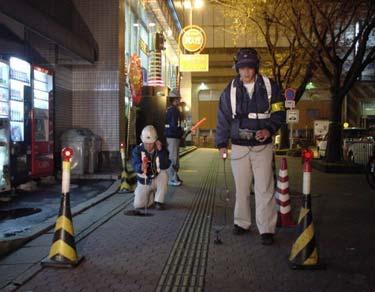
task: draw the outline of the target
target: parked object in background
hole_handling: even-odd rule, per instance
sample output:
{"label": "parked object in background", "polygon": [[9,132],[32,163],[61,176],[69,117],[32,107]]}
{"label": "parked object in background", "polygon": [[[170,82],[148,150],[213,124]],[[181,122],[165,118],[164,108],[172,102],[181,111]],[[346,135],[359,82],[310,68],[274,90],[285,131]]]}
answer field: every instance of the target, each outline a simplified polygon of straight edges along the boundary
{"label": "parked object in background", "polygon": [[[375,189],[375,152],[373,151],[368,160],[368,162],[366,166],[366,179],[368,183],[372,189]],[[374,148],[372,149],[374,150]]]}
{"label": "parked object in background", "polygon": [[75,155],[72,160],[71,165],[71,175],[82,175],[86,173],[94,173],[98,168],[98,157],[101,150],[101,138],[93,133],[90,129],[83,128],[67,129],[60,137],[61,147],[70,147],[75,151]]}
{"label": "parked object in background", "polygon": [[[354,155],[356,150],[352,151],[352,156],[349,152],[349,149],[352,144],[360,142],[370,142],[375,140],[369,136],[369,129],[351,127],[353,128],[349,128],[343,129],[342,135],[343,141],[342,148],[343,146],[343,152],[344,160],[349,160]],[[322,139],[317,138],[317,145],[320,158],[324,158],[327,147],[328,133],[321,138]]]}
{"label": "parked object in background", "polygon": [[30,191],[28,192],[35,191],[38,189],[37,184],[35,181],[29,181],[29,182],[22,184],[20,184],[17,188],[17,189],[25,191]]}
{"label": "parked object in background", "polygon": [[349,160],[357,164],[359,164],[365,166],[367,165],[369,161],[369,157],[373,156],[373,155],[375,148],[375,144],[373,139],[372,138],[367,140],[363,139],[362,141],[358,142],[351,143],[348,147],[348,153],[347,155]]}
{"label": "parked object in background", "polygon": [[328,134],[329,127],[330,121],[328,120],[315,120],[314,123],[314,136],[318,137],[322,137]]}

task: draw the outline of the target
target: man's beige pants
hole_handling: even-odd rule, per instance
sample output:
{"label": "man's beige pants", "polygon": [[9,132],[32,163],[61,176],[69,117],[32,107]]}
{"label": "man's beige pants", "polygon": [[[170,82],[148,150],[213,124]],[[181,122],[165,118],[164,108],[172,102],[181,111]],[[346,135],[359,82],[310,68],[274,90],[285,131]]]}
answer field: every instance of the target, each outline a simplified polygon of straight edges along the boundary
{"label": "man's beige pants", "polygon": [[232,159],[231,163],[236,189],[236,198],[234,214],[234,224],[235,224],[245,229],[249,229],[251,225],[250,194],[250,186],[254,175],[254,182],[256,221],[260,234],[267,233],[275,233],[275,229],[277,218],[276,202],[274,196],[274,179],[272,167],[272,161],[273,153],[272,144],[258,146],[252,147],[232,145]]}
{"label": "man's beige pants", "polygon": [[[160,203],[164,203],[165,197],[167,191],[167,187],[168,177],[167,170],[161,170],[159,174],[152,181],[150,185],[144,185],[137,181],[137,186],[134,193],[135,194],[134,203],[134,208],[144,208],[147,204],[147,207],[151,206],[155,201]],[[153,197],[153,193],[155,193],[155,198]]]}

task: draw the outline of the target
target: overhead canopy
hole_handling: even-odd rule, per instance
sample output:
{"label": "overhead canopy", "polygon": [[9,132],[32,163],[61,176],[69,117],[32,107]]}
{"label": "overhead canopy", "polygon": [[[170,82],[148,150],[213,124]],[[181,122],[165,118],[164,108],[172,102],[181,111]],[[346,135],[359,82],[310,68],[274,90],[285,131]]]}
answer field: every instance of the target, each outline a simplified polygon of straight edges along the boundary
{"label": "overhead canopy", "polygon": [[29,46],[21,39],[11,30],[6,26],[0,22],[0,54],[4,56],[11,56],[18,57],[22,59],[26,59],[35,63],[43,64],[48,62],[35,50]]}
{"label": "overhead canopy", "polygon": [[359,100],[374,99],[375,101],[375,82],[357,81],[350,91],[349,92],[349,96],[355,99]]}
{"label": "overhead canopy", "polygon": [[62,1],[56,0],[0,0],[0,12],[21,23],[28,29],[44,37],[53,42],[63,49],[93,64],[98,58],[98,45],[88,28],[86,24],[76,9],[71,0],[66,0]]}

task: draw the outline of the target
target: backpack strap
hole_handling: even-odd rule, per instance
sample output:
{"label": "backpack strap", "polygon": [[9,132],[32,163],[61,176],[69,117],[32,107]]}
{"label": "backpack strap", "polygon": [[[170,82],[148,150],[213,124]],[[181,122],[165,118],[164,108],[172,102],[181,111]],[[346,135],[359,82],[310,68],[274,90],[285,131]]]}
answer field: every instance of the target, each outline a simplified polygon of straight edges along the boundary
{"label": "backpack strap", "polygon": [[230,94],[231,102],[232,114],[232,118],[234,119],[236,115],[236,87],[234,87],[234,80],[232,80]]}
{"label": "backpack strap", "polygon": [[[271,83],[269,78],[265,76],[262,76],[266,89],[267,95],[269,106],[269,108],[271,108],[271,104],[272,92]],[[268,110],[267,113],[269,112]]]}

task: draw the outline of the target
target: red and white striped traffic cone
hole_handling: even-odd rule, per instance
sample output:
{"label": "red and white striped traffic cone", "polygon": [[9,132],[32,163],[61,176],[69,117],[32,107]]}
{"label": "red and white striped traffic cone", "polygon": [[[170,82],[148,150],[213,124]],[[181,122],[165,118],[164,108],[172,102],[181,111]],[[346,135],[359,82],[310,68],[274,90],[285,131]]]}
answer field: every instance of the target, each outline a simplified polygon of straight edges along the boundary
{"label": "red and white striped traffic cone", "polygon": [[282,158],[280,167],[275,196],[277,202],[279,206],[278,216],[278,220],[277,227],[293,227],[296,225],[292,219],[292,215],[290,202],[289,187],[289,180],[287,166],[287,162],[286,158]]}

